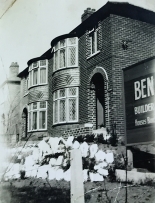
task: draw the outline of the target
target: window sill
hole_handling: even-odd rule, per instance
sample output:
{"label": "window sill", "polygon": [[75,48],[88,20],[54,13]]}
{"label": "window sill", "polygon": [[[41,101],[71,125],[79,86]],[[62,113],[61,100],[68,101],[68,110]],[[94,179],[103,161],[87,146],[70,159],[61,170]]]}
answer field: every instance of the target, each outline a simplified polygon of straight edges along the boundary
{"label": "window sill", "polygon": [[88,60],[93,57],[99,54],[100,52],[100,50],[98,51],[86,58]]}
{"label": "window sill", "polygon": [[48,85],[48,83],[42,83],[44,84],[40,84],[34,85],[28,88],[28,90],[35,87]]}
{"label": "window sill", "polygon": [[63,125],[76,124],[80,122],[76,121],[70,121],[68,122],[59,123],[55,123],[54,122],[53,127]]}
{"label": "window sill", "polygon": [[55,74],[55,73],[60,71],[63,70],[75,68],[78,68],[78,65],[74,66],[70,66],[58,69],[54,71],[53,71],[52,75]]}
{"label": "window sill", "polygon": [[23,97],[26,97],[28,95],[28,91],[26,94],[25,93]]}
{"label": "window sill", "polygon": [[27,131],[30,133],[33,132],[38,132],[47,131],[47,129],[38,129],[36,130]]}

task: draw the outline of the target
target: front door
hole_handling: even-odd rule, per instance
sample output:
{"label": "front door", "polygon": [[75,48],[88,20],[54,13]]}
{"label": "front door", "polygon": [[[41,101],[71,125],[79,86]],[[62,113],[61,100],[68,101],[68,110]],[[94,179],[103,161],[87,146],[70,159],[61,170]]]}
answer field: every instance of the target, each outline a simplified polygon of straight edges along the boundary
{"label": "front door", "polygon": [[93,76],[92,81],[95,87],[96,103],[96,129],[103,127],[105,127],[105,103],[104,86],[104,81],[103,76],[99,73],[97,73]]}

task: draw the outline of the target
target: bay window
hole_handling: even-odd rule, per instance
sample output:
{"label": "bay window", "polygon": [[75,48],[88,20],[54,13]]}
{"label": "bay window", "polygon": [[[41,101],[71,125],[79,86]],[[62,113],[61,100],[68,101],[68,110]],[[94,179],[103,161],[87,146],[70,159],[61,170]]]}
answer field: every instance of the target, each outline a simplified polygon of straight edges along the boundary
{"label": "bay window", "polygon": [[64,123],[73,122],[77,122],[78,120],[78,87],[69,87],[71,88],[66,88],[58,90],[53,93],[53,124]]}
{"label": "bay window", "polygon": [[56,70],[68,67],[76,67],[78,63],[78,38],[76,37],[72,37],[74,38],[70,38],[64,39],[56,43],[56,45],[54,47],[53,65],[53,71],[57,71]]}
{"label": "bay window", "polygon": [[41,60],[36,62],[35,62],[30,65],[29,68],[29,87],[37,85],[46,84],[47,84],[47,67],[48,63],[47,60]]}
{"label": "bay window", "polygon": [[30,104],[29,107],[28,117],[29,119],[28,118],[29,126],[29,131],[42,130],[46,130],[47,128],[47,103],[46,101],[43,101],[39,102],[35,102]]}

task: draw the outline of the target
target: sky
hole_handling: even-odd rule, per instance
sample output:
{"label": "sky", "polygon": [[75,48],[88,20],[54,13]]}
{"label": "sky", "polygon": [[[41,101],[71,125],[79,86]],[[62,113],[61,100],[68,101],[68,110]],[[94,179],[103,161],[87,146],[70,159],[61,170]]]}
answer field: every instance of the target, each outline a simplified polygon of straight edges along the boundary
{"label": "sky", "polygon": [[[97,10],[106,4],[107,0],[53,0],[0,0],[0,84],[9,76],[7,76],[11,62],[18,62],[20,72],[27,67],[27,61],[33,58],[37,57],[41,55],[50,48],[50,42],[56,37],[60,35],[68,33],[78,25],[81,23],[81,16],[85,9],[89,7],[94,8]],[[124,0],[124,1],[150,10],[155,11],[155,0]],[[121,0],[119,0],[119,2],[124,2]]]}

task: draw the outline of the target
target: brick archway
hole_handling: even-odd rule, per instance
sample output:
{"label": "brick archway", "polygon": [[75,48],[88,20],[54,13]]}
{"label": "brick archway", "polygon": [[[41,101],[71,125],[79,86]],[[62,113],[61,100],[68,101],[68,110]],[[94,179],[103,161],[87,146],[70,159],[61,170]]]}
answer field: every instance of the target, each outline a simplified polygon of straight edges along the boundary
{"label": "brick archway", "polygon": [[105,69],[101,67],[96,67],[92,72],[90,75],[88,83],[89,82],[88,86],[89,84],[89,87],[92,83],[92,79],[93,77],[96,73],[100,73],[102,75],[105,82],[108,83],[108,77],[107,73]]}
{"label": "brick archway", "polygon": [[[93,125],[93,129],[98,128],[98,121],[97,112],[99,112],[97,109],[98,103],[99,103],[97,99],[98,96],[96,95],[99,95],[96,90],[96,85],[99,87],[99,82],[101,82],[102,89],[104,100],[104,102],[102,98],[102,105],[104,109],[102,109],[104,112],[104,121],[103,126],[109,128],[109,108],[108,91],[108,76],[104,68],[100,67],[96,67],[92,72],[89,77],[88,84],[88,122],[92,123]],[[98,86],[96,83],[94,80],[94,79],[96,80],[98,84]],[[100,95],[102,94],[100,91]],[[100,81],[97,81],[98,79]]]}

